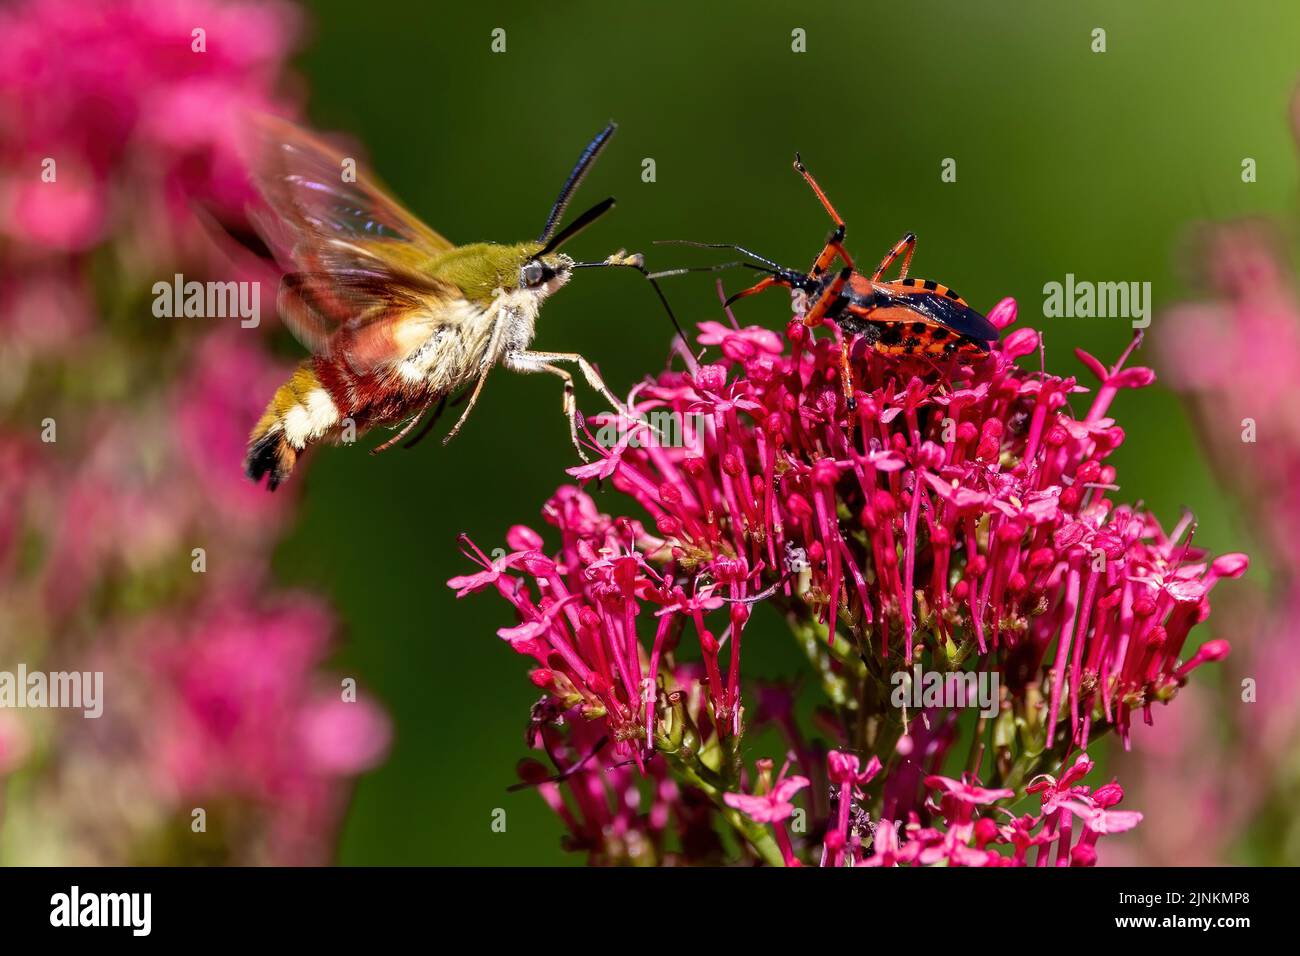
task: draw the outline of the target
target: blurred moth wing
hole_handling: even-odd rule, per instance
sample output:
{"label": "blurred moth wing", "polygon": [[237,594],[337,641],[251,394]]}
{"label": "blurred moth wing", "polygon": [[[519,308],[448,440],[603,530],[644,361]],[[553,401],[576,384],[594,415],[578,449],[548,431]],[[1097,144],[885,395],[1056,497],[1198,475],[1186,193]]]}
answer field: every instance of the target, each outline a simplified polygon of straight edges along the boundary
{"label": "blurred moth wing", "polygon": [[361,374],[400,360],[433,332],[432,318],[447,300],[459,297],[459,289],[430,275],[431,263],[457,248],[400,204],[352,159],[307,131],[282,119],[260,117],[256,122],[257,156],[253,165],[253,180],[267,206],[249,214],[284,272],[277,303],[282,319],[303,345],[317,355],[332,352]]}

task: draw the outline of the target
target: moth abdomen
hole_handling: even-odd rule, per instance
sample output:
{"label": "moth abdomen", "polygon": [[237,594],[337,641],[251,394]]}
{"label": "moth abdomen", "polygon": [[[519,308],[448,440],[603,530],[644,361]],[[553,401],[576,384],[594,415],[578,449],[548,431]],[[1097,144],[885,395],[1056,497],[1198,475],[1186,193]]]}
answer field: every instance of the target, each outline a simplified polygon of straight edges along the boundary
{"label": "moth abdomen", "polygon": [[337,427],[341,417],[336,402],[315,373],[312,360],[302,363],[290,378],[277,389],[267,408],[251,432],[244,467],[246,474],[256,482],[268,475],[268,489],[273,490],[289,477],[296,463],[298,453]]}

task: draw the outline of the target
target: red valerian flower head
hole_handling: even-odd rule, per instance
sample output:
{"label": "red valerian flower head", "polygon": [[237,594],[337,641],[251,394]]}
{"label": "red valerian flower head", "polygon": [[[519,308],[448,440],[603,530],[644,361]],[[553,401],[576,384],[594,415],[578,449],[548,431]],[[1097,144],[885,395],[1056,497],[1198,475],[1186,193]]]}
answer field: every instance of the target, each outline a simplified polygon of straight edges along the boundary
{"label": "red valerian flower head", "polygon": [[[533,682],[609,734],[609,758],[647,767],[663,760],[719,791],[714,801],[755,821],[787,812],[771,788],[745,795],[739,784],[738,742],[746,730],[740,679],[750,617],[771,606],[791,625],[840,714],[830,757],[819,757],[787,715],[779,720],[824,827],[823,861],[835,866],[866,857],[871,828],[892,820],[890,857],[986,864],[994,831],[977,809],[1009,798],[1028,778],[1009,779],[1017,746],[1043,755],[1028,773],[1047,768],[1109,729],[1127,741],[1135,711],[1150,721],[1153,704],[1168,702],[1196,667],[1228,653],[1225,641],[1183,654],[1192,629],[1209,614],[1209,593],[1218,581],[1245,572],[1244,555],[1210,559],[1193,545],[1190,515],[1168,532],[1146,510],[1120,502],[1112,455],[1126,437],[1109,412],[1117,392],[1150,384],[1152,371],[1129,364],[1138,340],[1111,366],[1079,351],[1096,387],[1016,365],[1042,346],[1034,330],[1008,331],[985,358],[896,357],[877,354],[864,341],[814,336],[795,319],[783,341],[770,330],[705,323],[698,343],[718,353],[639,384],[629,402],[639,440],[592,446],[600,461],[569,472],[580,484],[595,479],[622,496],[626,518],[603,513],[580,487],[562,486],[542,511],[559,536],[558,550],[546,550],[535,533],[513,533],[512,550],[491,561],[475,551],[482,572],[450,582],[462,593],[491,585],[514,606],[520,624],[501,633],[536,662]],[[888,705],[890,674],[913,667],[997,676],[990,753],[997,771],[990,786],[937,774],[957,734],[952,704],[899,711]],[[1014,845],[1013,861],[1034,846],[1068,846],[1078,765],[1063,775],[1035,831],[1016,824],[996,839]],[[685,721],[671,701],[686,690],[667,678],[685,648],[699,657],[698,720]],[[1015,303],[1004,299],[991,314],[1001,330],[1015,322]],[[698,424],[689,443],[662,441],[688,419]],[[841,344],[850,350],[851,400],[845,397]],[[936,838],[926,819],[938,815],[950,828]],[[1076,415],[1070,401],[1091,392],[1085,414]],[[719,749],[703,755],[704,735]]]}

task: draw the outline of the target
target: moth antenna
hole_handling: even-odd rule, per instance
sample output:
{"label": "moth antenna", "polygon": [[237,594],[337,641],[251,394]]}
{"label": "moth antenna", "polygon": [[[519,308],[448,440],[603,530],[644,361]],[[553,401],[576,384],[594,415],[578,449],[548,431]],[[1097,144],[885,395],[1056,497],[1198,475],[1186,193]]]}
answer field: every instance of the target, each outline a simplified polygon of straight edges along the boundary
{"label": "moth antenna", "polygon": [[617,129],[617,124],[611,122],[588,143],[566,180],[554,204],[538,241],[544,245],[549,243],[572,197],[581,184],[586,175]]}
{"label": "moth antenna", "polygon": [[580,215],[567,226],[549,240],[536,255],[540,257],[557,249],[583,231],[589,226],[613,208],[615,201],[614,197],[608,197]]}

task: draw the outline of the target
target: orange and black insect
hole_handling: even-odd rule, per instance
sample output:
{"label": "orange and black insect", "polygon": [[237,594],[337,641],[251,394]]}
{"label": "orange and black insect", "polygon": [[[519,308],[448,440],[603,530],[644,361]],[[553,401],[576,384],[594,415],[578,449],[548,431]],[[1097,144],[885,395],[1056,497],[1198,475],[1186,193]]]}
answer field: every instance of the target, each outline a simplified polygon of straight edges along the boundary
{"label": "orange and black insect", "polygon": [[[871,276],[856,271],[853,260],[843,244],[847,228],[843,220],[796,153],[794,168],[805,178],[836,226],[807,274],[784,267],[739,245],[723,243],[687,243],[695,246],[732,249],[756,261],[739,264],[768,274],[762,280],[726,300],[726,305],[778,285],[802,295],[803,323],[811,329],[830,319],[847,336],[861,336],[878,353],[900,356],[984,356],[998,337],[997,329],[953,290],[937,282],[907,276],[917,238],[910,232],[889,251]],[[897,279],[884,280],[884,275],[901,255],[903,260]],[[851,393],[848,374],[848,347],[842,350],[846,392]],[[833,274],[829,271],[837,256],[845,265]]]}

